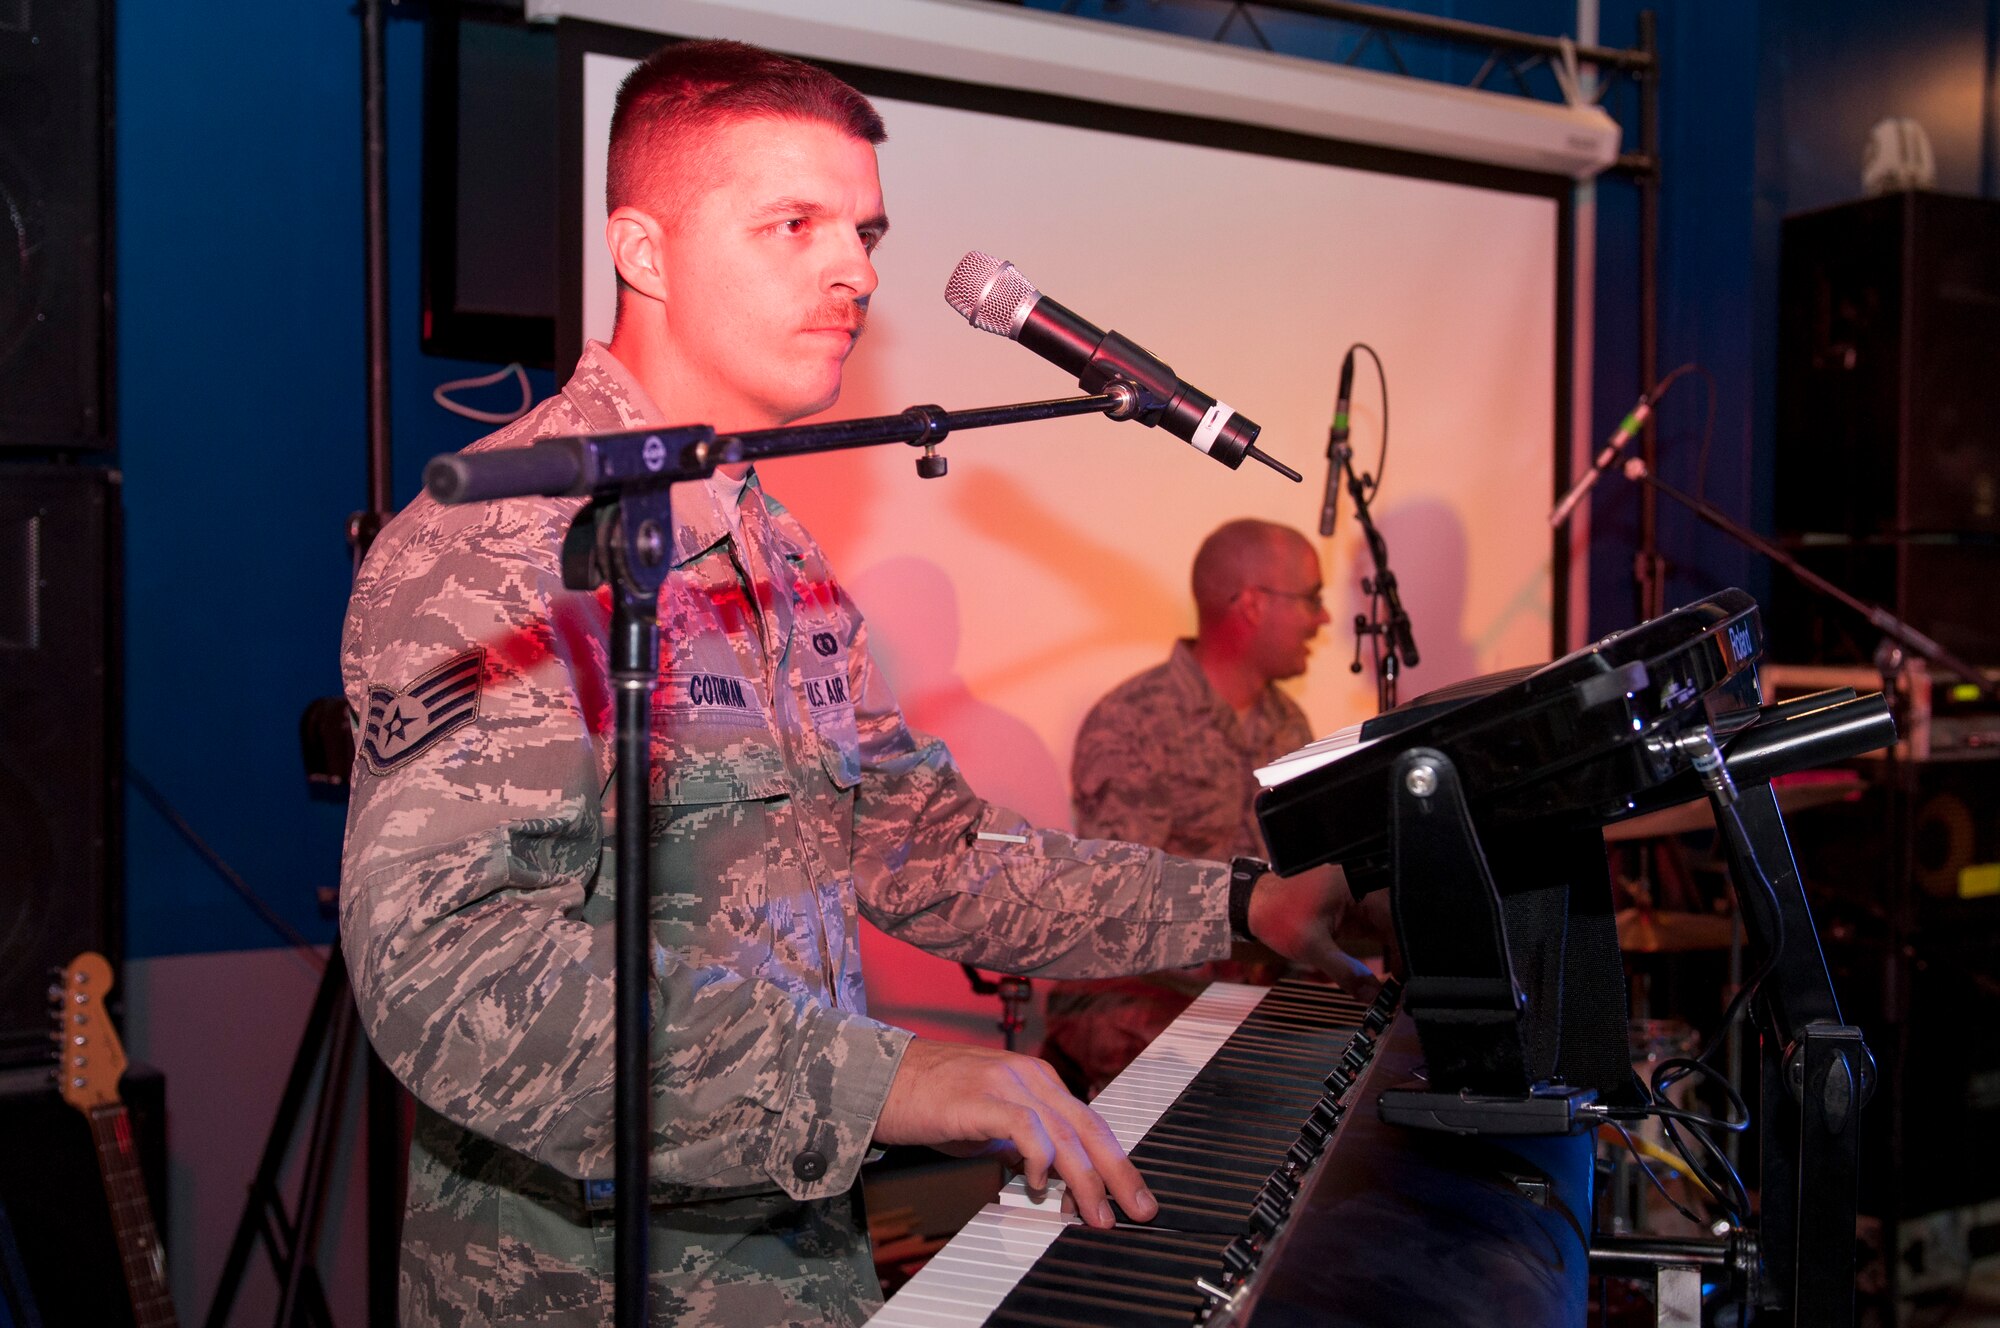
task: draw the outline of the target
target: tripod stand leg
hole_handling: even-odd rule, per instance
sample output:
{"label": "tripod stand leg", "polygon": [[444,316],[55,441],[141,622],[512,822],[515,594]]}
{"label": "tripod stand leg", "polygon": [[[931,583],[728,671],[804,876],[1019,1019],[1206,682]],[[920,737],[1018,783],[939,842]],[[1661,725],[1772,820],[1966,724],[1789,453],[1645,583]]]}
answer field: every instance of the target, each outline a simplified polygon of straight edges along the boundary
{"label": "tripod stand leg", "polygon": [[402,1217],[406,1187],[402,1087],[371,1045],[364,1040],[367,1135],[367,1251],[368,1323],[375,1328],[395,1328],[399,1315],[399,1274]]}
{"label": "tripod stand leg", "polygon": [[304,1163],[304,1175],[289,1257],[286,1264],[275,1328],[294,1328],[301,1297],[310,1274],[316,1287],[316,1257],[333,1166],[338,1156],[337,1144],[358,1020],[350,998],[335,1008],[331,1022],[328,1059]]}
{"label": "tripod stand leg", "polygon": [[273,1220],[283,1236],[293,1236],[283,1213],[278,1183],[304,1101],[320,1062],[329,1024],[336,1009],[352,1003],[337,937],[323,973],[257,1170],[249,1186],[248,1195],[204,1327],[225,1328],[256,1240],[262,1234],[269,1243]]}

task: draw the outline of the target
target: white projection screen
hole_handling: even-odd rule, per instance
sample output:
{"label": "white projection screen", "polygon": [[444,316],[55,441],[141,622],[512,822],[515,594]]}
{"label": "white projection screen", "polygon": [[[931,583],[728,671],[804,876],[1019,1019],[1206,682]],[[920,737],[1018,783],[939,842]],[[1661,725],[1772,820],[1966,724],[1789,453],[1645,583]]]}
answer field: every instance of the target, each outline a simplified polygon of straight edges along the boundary
{"label": "white projection screen", "polygon": [[[1262,424],[1261,447],[1307,476],[1297,485],[1250,461],[1234,473],[1163,432],[1092,416],[953,435],[945,479],[918,479],[913,448],[896,445],[764,464],[764,484],[812,529],[870,622],[876,652],[913,726],[945,738],[976,790],[1042,824],[1069,827],[1068,770],[1075,730],[1094,700],[1194,631],[1187,571],[1201,538],[1227,519],[1253,515],[1314,532],[1326,476],[1325,448],[1343,349],[1358,340],[1375,348],[1387,373],[1393,430],[1376,512],[1422,656],[1402,678],[1401,699],[1478,674],[1549,658],[1557,642],[1555,545],[1547,525],[1565,403],[1563,285],[1568,181],[1525,174],[1493,186],[1494,171],[1359,169],[1281,135],[1283,152],[1195,143],[1167,116],[1160,135],[1108,130],[1088,105],[1065,120],[1046,96],[1014,115],[1002,89],[936,96],[937,80],[891,78],[894,93],[842,66],[873,97],[890,130],[878,157],[893,231],[876,255],[881,284],[832,418],[891,414],[921,402],[956,409],[1076,395],[1076,383],[1022,347],[969,327],[942,299],[947,274],[971,248],[1012,260],[1042,291],[1090,321],[1138,340],[1194,384]],[[638,52],[665,39],[581,23],[586,36],[567,128],[579,135],[580,325],[583,337],[609,339],[616,285],[602,236],[604,145],[616,88]],[[1319,638],[1309,673],[1288,686],[1321,734],[1376,713],[1373,673],[1350,673],[1368,556],[1344,495],[1338,531],[1320,544],[1333,622]],[[959,968],[869,931],[862,939],[873,1015],[923,1034],[998,1044],[996,997],[973,995]],[[1357,466],[1375,472],[1383,425],[1382,393],[1366,355],[1358,364],[1352,416]],[[1039,1045],[1034,1021],[1019,1045]]]}

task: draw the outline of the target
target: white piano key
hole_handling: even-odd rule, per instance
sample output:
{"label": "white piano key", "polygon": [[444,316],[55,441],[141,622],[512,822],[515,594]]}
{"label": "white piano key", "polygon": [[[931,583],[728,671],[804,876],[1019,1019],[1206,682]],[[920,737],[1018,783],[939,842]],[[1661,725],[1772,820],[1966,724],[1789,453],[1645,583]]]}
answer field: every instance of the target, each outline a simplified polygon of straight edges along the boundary
{"label": "white piano key", "polygon": [[984,1208],[869,1321],[881,1328],[975,1328],[987,1319],[1068,1224],[1060,1214],[1032,1209],[1004,1208],[996,1204]]}
{"label": "white piano key", "polygon": [[1264,788],[1273,787],[1309,771],[1345,758],[1373,744],[1377,739],[1361,740],[1361,724],[1347,727],[1298,749],[1255,771],[1255,777]]}

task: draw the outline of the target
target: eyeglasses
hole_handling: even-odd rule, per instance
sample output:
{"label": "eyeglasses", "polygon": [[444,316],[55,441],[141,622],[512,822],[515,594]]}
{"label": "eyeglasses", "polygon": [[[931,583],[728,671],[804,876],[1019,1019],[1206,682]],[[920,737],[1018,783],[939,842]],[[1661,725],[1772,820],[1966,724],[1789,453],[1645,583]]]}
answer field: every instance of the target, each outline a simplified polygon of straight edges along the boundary
{"label": "eyeglasses", "polygon": [[1287,591],[1260,585],[1254,585],[1247,588],[1273,595],[1300,600],[1308,606],[1325,611],[1323,586],[1307,591]]}

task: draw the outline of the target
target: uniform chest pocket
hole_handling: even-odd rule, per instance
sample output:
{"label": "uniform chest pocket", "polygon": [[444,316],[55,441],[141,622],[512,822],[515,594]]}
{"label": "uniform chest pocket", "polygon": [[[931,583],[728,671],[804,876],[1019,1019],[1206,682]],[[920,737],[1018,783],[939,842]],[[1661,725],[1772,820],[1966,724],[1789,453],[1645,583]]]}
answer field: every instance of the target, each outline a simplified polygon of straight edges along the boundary
{"label": "uniform chest pocket", "polygon": [[830,780],[841,789],[853,788],[859,782],[861,770],[858,731],[853,701],[846,672],[830,672],[804,679],[800,686],[800,696],[810,717],[818,742],[822,763]]}
{"label": "uniform chest pocket", "polygon": [[664,677],[653,701],[651,800],[656,804],[697,804],[755,800],[790,794],[791,782],[781,748],[772,730],[768,700],[752,680],[721,674],[678,671]]}

